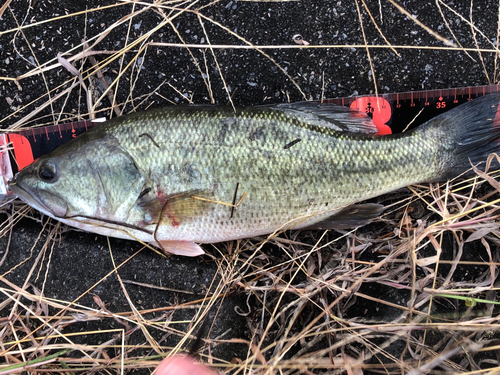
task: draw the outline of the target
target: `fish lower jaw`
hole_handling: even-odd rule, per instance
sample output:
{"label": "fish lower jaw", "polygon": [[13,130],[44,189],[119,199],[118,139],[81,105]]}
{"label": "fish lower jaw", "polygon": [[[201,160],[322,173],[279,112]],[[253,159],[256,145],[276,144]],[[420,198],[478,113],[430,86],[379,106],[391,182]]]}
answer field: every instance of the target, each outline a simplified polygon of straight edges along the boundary
{"label": "fish lower jaw", "polygon": [[99,222],[94,222],[90,220],[84,220],[66,219],[55,217],[49,213],[43,212],[49,216],[69,226],[86,232],[99,234],[100,235],[130,240],[136,240],[136,241],[149,243],[153,240],[153,236],[151,234],[142,232],[137,230],[132,230],[128,228],[123,228],[109,226],[105,223]]}

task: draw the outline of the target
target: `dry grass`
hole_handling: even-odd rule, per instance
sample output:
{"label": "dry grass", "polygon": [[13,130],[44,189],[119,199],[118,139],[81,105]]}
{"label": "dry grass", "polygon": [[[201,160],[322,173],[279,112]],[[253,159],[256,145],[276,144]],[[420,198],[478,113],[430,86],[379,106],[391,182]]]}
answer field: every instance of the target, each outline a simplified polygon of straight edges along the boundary
{"label": "dry grass", "polygon": [[[500,202],[498,172],[478,173],[477,178],[413,187],[394,196],[380,198],[389,208],[380,221],[366,228],[345,232],[288,232],[271,239],[256,239],[219,244],[211,254],[218,269],[204,296],[190,295],[199,291],[174,291],[189,297],[187,302],[173,301],[151,309],[140,309],[127,292],[135,282],[120,277],[121,267],[134,260],[136,253],[114,267],[74,301],[58,300],[43,292],[50,280],[41,273],[42,264],[48,264],[61,227],[43,220],[43,230],[29,251],[31,255],[8,269],[2,266],[9,253],[10,238],[19,220],[29,215],[38,216],[18,202],[8,202],[2,207],[6,218],[0,229],[7,243],[0,267],[0,375],[22,372],[115,373],[141,369],[152,370],[164,356],[186,350],[201,329],[203,340],[200,358],[223,373],[239,374],[388,373],[498,373],[500,356],[497,286]],[[33,56],[32,67],[16,77],[0,77],[2,83],[20,85],[35,78],[45,86],[45,94],[22,103],[12,99],[11,113],[0,121],[14,128],[76,119],[106,112],[111,116],[149,107],[157,100],[164,104],[176,96],[191,102],[194,94],[176,86],[176,79],[151,82],[147,93],[143,93],[142,66],[147,58],[162,51],[186,49],[209,102],[221,97],[232,103],[231,80],[223,74],[222,50],[254,52],[267,60],[304,100],[312,97],[302,88],[307,84],[301,75],[292,73],[272,52],[287,49],[317,51],[362,47],[367,53],[366,63],[376,72],[375,57],[379,51],[434,50],[440,53],[459,51],[469,54],[484,71],[488,81],[497,82],[497,45],[475,25],[474,14],[463,14],[439,0],[433,9],[444,18],[447,29],[455,36],[451,15],[458,18],[469,28],[473,42],[467,48],[456,36],[450,40],[412,15],[398,1],[380,0],[380,7],[394,6],[403,21],[430,35],[439,45],[396,45],[380,26],[384,20],[364,0],[356,2],[364,44],[267,45],[249,40],[205,13],[219,2],[178,1],[138,2],[119,1],[106,7],[110,11],[127,5],[129,13],[105,24],[102,31],[62,51],[62,58],[38,61],[29,33],[77,16],[71,13],[28,22],[32,9],[17,14],[8,0],[0,9],[0,13],[12,12],[18,27],[0,32],[2,38],[29,40],[18,54]],[[247,304],[235,311],[246,319],[248,339],[231,338],[231,332],[213,338],[211,323],[225,299],[234,294],[246,297]],[[110,311],[96,294],[91,305],[79,302],[113,274],[125,297],[126,307],[122,312]],[[215,347],[225,345],[244,345],[247,355],[229,361],[211,354]],[[192,43],[177,24],[186,19],[197,21],[206,42]],[[142,33],[132,34],[138,18],[150,11],[158,16],[158,25]],[[228,43],[212,44],[206,52],[199,52],[212,42],[207,25],[227,36]],[[154,37],[166,27],[178,36],[178,42],[157,42]],[[369,25],[383,36],[383,45],[372,43],[364,32]],[[26,263],[30,269],[24,281],[11,281],[11,276]],[[126,41],[115,50],[100,47],[117,37],[117,30]],[[90,20],[105,8],[84,10],[81,15]],[[184,311],[193,319],[178,322],[174,317]],[[140,285],[147,290],[168,290],[161,285]],[[163,337],[174,337],[175,346],[164,345]],[[79,108],[68,108],[74,97],[78,97]],[[114,249],[109,242],[109,253],[114,263]],[[102,73],[112,71],[110,82]],[[208,321],[207,335],[202,326]]]}

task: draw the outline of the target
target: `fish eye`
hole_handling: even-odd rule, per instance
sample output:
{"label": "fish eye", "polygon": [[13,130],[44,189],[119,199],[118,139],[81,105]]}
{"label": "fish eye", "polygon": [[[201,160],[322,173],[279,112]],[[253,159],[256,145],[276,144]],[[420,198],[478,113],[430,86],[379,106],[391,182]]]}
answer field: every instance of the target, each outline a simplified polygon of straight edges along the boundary
{"label": "fish eye", "polygon": [[38,171],[39,178],[45,181],[50,181],[54,179],[56,174],[56,169],[54,165],[50,163],[46,163],[46,164],[41,165]]}

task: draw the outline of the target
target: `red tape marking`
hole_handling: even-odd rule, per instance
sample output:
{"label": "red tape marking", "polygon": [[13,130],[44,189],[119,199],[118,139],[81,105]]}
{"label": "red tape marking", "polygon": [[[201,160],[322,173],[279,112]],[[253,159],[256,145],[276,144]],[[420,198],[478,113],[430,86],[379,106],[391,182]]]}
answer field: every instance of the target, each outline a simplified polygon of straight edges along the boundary
{"label": "red tape marking", "polygon": [[351,103],[350,108],[364,113],[371,114],[374,123],[378,130],[378,135],[383,135],[392,134],[391,128],[386,124],[390,119],[392,114],[391,110],[391,106],[389,102],[385,99],[380,97],[368,96],[370,97],[362,97],[357,99]]}
{"label": "red tape marking", "polygon": [[19,170],[32,163],[34,159],[31,146],[27,138],[21,135],[17,134],[7,134],[8,142],[11,143],[14,150],[14,154]]}

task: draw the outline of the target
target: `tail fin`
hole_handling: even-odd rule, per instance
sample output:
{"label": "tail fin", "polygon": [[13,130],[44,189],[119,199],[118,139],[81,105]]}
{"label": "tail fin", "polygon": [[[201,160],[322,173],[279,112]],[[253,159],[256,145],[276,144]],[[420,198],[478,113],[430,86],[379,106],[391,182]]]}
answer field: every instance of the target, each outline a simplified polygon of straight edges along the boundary
{"label": "tail fin", "polygon": [[490,153],[500,153],[500,92],[483,96],[453,109],[432,119],[421,126],[426,137],[434,137],[439,143],[438,148],[440,153],[442,172],[440,179],[449,179],[467,171],[471,166],[485,161]]}

